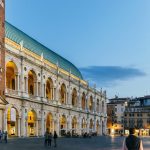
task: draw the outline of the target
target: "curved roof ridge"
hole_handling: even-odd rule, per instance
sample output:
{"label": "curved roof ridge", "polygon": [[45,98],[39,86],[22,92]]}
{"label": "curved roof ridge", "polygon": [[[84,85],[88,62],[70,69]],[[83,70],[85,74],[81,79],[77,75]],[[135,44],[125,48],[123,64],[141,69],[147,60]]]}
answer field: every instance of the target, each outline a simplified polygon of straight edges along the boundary
{"label": "curved roof ridge", "polygon": [[76,76],[80,78],[81,79],[83,79],[82,75],[78,68],[72,63],[65,58],[61,56],[47,47],[42,44],[35,39],[31,37],[19,29],[12,25],[6,21],[5,22],[5,36],[15,42],[19,44],[23,39],[24,45],[24,47],[37,54],[40,56],[43,53],[45,59],[56,65],[58,61],[59,65],[59,67],[67,71],[69,73],[71,69],[71,73]]}

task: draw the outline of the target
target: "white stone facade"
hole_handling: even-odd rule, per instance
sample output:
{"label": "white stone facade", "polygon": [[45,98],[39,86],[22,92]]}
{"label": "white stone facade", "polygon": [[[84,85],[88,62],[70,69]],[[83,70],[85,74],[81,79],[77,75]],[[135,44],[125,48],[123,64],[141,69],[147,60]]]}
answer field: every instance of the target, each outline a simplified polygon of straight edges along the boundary
{"label": "white stone facade", "polygon": [[[26,137],[33,136],[43,136],[46,130],[49,129],[53,133],[55,129],[59,136],[68,132],[75,133],[80,135],[85,132],[97,132],[98,135],[106,134],[106,125],[107,121],[106,108],[106,91],[98,91],[89,87],[86,83],[79,80],[77,80],[70,75],[65,75],[58,66],[52,67],[49,66],[42,60],[37,59],[28,53],[24,51],[22,46],[18,48],[12,45],[6,40],[6,92],[6,100],[8,104],[0,110],[0,128],[3,130],[7,130],[10,136]],[[14,79],[10,80],[8,76],[11,71],[14,72]],[[34,83],[30,85],[30,80]],[[85,104],[83,98],[83,94],[85,98]],[[31,92],[29,95],[29,87]],[[12,71],[11,66],[14,70]],[[49,86],[51,88],[46,88]]]}

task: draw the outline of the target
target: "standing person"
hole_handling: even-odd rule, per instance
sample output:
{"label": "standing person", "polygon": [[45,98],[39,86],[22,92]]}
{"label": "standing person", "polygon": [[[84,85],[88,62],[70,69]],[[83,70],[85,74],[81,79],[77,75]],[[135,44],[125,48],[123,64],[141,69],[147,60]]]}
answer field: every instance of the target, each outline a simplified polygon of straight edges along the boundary
{"label": "standing person", "polygon": [[48,143],[48,136],[49,134],[48,129],[47,129],[44,135],[45,139],[45,142],[44,143],[46,147]]}
{"label": "standing person", "polygon": [[4,133],[4,140],[6,144],[7,142],[7,140],[8,134],[6,130]]}
{"label": "standing person", "polygon": [[1,129],[0,131],[0,144],[2,141],[2,137],[3,135]]}
{"label": "standing person", "polygon": [[123,145],[123,150],[143,150],[143,147],[142,140],[136,136],[135,135],[135,129],[134,128],[130,128],[129,131],[129,136],[124,140]]}
{"label": "standing person", "polygon": [[58,146],[57,145],[57,139],[58,137],[56,131],[54,131],[54,138],[53,136],[54,140],[54,147]]}
{"label": "standing person", "polygon": [[48,146],[50,146],[51,147],[52,135],[51,131],[48,135]]}

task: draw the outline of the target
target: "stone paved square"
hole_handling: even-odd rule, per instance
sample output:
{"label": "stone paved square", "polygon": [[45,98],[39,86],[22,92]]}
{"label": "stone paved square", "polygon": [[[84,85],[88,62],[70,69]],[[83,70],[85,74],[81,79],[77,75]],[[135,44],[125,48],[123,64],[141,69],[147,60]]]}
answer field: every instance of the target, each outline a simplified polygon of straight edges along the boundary
{"label": "stone paved square", "polygon": [[[42,138],[38,138],[16,139],[12,139],[8,141],[8,144],[2,143],[0,143],[0,150],[28,150],[28,149],[32,150],[36,149],[37,150],[44,150],[48,149],[57,150],[121,150],[124,137],[114,137],[104,136],[106,137],[99,136],[101,137],[83,138],[59,138],[58,141],[58,147],[56,148],[53,147],[53,141],[52,143],[52,147],[44,147],[44,139]],[[144,147],[144,150],[149,150],[150,148],[150,137],[144,137],[146,138],[142,138]]]}

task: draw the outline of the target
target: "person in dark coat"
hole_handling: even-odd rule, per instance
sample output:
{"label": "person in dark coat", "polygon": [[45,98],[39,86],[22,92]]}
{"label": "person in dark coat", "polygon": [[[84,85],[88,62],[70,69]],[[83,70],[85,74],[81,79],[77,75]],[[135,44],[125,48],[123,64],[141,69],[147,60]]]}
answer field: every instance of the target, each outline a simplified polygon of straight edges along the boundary
{"label": "person in dark coat", "polygon": [[49,134],[48,129],[47,129],[44,135],[45,139],[45,142],[44,143],[46,147],[48,144],[48,136]]}
{"label": "person in dark coat", "polygon": [[56,131],[54,131],[54,138],[53,136],[54,140],[54,147],[58,146],[57,145],[57,139],[58,137]]}
{"label": "person in dark coat", "polygon": [[130,128],[129,131],[129,136],[127,137],[126,138],[123,143],[123,150],[143,150],[143,146],[142,141],[140,138],[135,135],[135,129],[134,128]]}
{"label": "person in dark coat", "polygon": [[8,134],[6,130],[4,133],[4,140],[6,144],[7,142],[7,140]]}
{"label": "person in dark coat", "polygon": [[50,146],[51,147],[52,135],[51,131],[48,135],[48,146]]}

